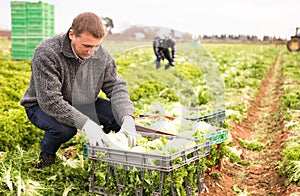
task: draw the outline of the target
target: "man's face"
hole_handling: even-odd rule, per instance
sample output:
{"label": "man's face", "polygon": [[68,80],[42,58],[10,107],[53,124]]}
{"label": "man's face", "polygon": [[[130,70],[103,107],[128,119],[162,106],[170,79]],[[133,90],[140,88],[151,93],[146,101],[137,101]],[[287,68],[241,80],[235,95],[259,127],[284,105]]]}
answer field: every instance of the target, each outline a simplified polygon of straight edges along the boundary
{"label": "man's face", "polygon": [[101,43],[102,39],[100,38],[96,38],[92,35],[90,33],[86,32],[83,33],[78,36],[75,35],[73,30],[71,29],[69,32],[69,38],[71,39],[71,43],[74,49],[74,50],[79,57],[83,59],[86,59],[94,55],[94,53],[99,47]]}

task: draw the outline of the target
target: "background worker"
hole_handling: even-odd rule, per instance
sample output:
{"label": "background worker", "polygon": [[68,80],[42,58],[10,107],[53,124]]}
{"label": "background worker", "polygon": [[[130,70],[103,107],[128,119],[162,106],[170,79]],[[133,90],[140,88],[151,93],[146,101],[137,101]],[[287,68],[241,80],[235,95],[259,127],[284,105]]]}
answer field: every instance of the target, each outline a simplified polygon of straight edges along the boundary
{"label": "background worker", "polygon": [[[110,54],[102,47],[101,43],[105,35],[105,31],[100,17],[93,13],[89,12],[85,12],[75,17],[69,30],[64,35],[57,35],[49,39],[42,42],[36,49],[31,62],[32,73],[29,86],[26,91],[20,102],[25,108],[29,120],[37,127],[45,131],[44,136],[40,144],[41,150],[39,167],[43,168],[55,163],[56,153],[62,144],[68,141],[76,134],[78,129],[82,130],[86,133],[91,145],[111,146],[110,140],[105,135],[111,131],[121,131],[128,135],[135,137],[136,133],[135,124],[133,116],[134,110],[127,88],[126,82],[118,75],[116,63]],[[104,92],[108,99],[98,98],[100,91]],[[103,129],[99,126],[103,125]]]}
{"label": "background worker", "polygon": [[[175,48],[176,42],[175,40],[168,36],[155,36],[154,40],[153,41],[153,48],[156,58],[156,69],[159,69],[161,66],[161,62],[159,61],[166,59],[168,60],[168,64],[165,65],[165,69],[167,69],[171,66],[174,66],[175,60],[175,56],[176,52]],[[171,49],[171,53],[169,49],[169,47]]]}

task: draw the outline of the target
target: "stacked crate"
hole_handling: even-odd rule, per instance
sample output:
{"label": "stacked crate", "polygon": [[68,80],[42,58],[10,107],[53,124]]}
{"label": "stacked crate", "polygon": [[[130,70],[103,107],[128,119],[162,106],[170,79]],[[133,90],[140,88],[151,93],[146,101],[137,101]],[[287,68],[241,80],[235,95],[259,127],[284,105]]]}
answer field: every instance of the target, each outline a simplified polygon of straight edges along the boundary
{"label": "stacked crate", "polygon": [[49,4],[42,2],[11,1],[11,19],[12,29],[11,33],[12,45],[12,59],[17,60],[27,60],[32,58],[34,50],[39,43],[44,40],[54,35],[54,5]]}

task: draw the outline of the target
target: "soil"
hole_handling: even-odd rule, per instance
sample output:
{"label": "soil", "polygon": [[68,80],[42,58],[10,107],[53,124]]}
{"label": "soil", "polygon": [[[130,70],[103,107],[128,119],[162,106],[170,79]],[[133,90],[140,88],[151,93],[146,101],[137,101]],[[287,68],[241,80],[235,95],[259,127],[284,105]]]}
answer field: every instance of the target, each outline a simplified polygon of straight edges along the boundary
{"label": "soil", "polygon": [[[269,71],[260,88],[260,91],[256,99],[252,102],[248,112],[248,118],[240,123],[230,122],[232,127],[229,132],[228,136],[232,141],[238,150],[242,151],[241,158],[251,164],[248,166],[244,166],[230,161],[224,158],[222,165],[221,176],[220,178],[214,178],[212,174],[205,174],[205,189],[201,196],[214,196],[218,195],[227,196],[241,195],[274,196],[300,196],[300,187],[295,185],[284,186],[285,178],[277,174],[276,169],[276,163],[282,159],[280,153],[283,149],[282,145],[287,138],[291,136],[290,131],[283,131],[285,122],[280,111],[280,103],[281,91],[283,83],[281,56],[280,54]],[[263,150],[259,151],[252,151],[240,146],[236,138],[241,138],[245,140],[259,140],[263,145]]]}

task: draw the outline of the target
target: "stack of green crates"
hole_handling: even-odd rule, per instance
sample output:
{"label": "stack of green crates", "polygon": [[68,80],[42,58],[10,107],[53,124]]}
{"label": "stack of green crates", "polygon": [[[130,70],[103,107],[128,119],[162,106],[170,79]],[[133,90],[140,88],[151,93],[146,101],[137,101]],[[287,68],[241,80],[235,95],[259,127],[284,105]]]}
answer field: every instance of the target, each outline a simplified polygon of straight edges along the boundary
{"label": "stack of green crates", "polygon": [[11,33],[12,45],[12,59],[17,60],[27,60],[32,58],[35,49],[38,44],[42,41],[54,35],[54,5],[39,1],[39,2],[13,1],[11,1],[11,13],[12,29]]}

